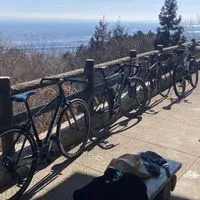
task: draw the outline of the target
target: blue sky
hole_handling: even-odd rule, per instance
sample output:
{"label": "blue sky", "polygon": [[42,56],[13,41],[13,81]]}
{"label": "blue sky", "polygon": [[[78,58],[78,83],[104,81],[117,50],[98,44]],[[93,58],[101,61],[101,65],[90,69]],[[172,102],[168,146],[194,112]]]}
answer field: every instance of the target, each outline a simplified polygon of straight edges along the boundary
{"label": "blue sky", "polygon": [[[20,20],[37,19],[49,19],[53,20],[70,19],[95,20],[102,18],[102,16],[106,16],[106,20],[116,20],[119,18],[123,21],[127,20],[130,21],[158,21],[158,15],[163,4],[164,4],[164,0],[97,0],[99,1],[93,0],[0,0],[0,19],[9,19],[13,20],[16,19]],[[197,18],[200,18],[198,14],[200,11],[198,4],[200,0],[178,0],[178,14],[182,15],[184,21],[189,20],[197,20]]]}

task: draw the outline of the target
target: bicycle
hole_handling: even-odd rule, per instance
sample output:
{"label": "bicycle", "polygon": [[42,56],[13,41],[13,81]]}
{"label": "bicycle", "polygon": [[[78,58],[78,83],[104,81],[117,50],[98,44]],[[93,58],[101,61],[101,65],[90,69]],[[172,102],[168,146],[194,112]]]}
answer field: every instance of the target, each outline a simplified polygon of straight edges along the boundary
{"label": "bicycle", "polygon": [[[19,198],[24,193],[31,181],[36,170],[37,160],[46,161],[50,155],[53,141],[56,142],[62,154],[68,158],[74,158],[82,153],[89,137],[90,131],[90,116],[87,104],[83,100],[78,98],[70,100],[65,96],[63,86],[64,81],[83,83],[87,82],[84,80],[80,80],[71,78],[55,77],[47,77],[41,79],[41,83],[46,81],[51,82],[57,85],[59,92],[58,96],[42,107],[35,113],[31,112],[28,102],[29,97],[30,97],[36,93],[34,91],[26,92],[21,94],[15,95],[11,97],[12,101],[21,102],[25,104],[28,116],[28,121],[24,124],[15,126],[0,134],[1,138],[10,137],[12,136],[12,140],[7,149],[1,150],[0,161],[1,171],[5,171],[6,182],[1,179],[0,182],[0,199],[10,199],[14,200]],[[48,109],[50,105],[55,105],[56,108],[50,123],[48,130],[44,139],[40,139],[36,127],[34,120],[42,112]],[[53,134],[54,125],[56,125],[56,135]],[[69,138],[73,135],[73,140]]]}
{"label": "bicycle", "polygon": [[[106,78],[106,72],[105,74],[106,67],[100,68],[94,68],[102,74],[103,80],[103,89],[99,93],[97,89],[94,93],[91,100],[89,105],[92,107],[91,116],[93,123],[92,132],[99,133],[103,132],[104,128],[108,126],[113,118],[114,115],[121,116],[121,115],[130,118],[140,115],[146,106],[146,104],[148,97],[148,91],[146,86],[142,79],[134,76],[134,74],[131,74],[131,68],[136,66],[125,63],[121,63],[118,70],[116,70],[112,76]],[[110,80],[115,80],[115,85],[110,84]],[[125,68],[129,67],[128,68],[128,72],[127,74]]]}
{"label": "bicycle", "polygon": [[185,46],[180,43],[179,44],[179,49],[175,50],[175,52],[177,55],[177,62],[173,65],[175,65],[174,70],[173,81],[173,85],[174,91],[177,97],[179,98],[183,98],[185,95],[186,85],[186,81],[193,87],[191,88],[196,88],[198,81],[199,74],[198,73],[198,65],[197,67],[195,56],[194,56],[196,44],[195,40],[192,40],[192,44],[187,46]]}
{"label": "bicycle", "polygon": [[144,62],[139,64],[138,74],[137,74],[145,83],[149,91],[149,98],[147,104],[148,105],[149,105],[151,101],[151,97],[153,96],[153,92],[157,91],[162,97],[167,97],[170,91],[171,87],[171,82],[172,76],[170,64],[172,58],[172,54],[170,53],[164,53],[162,49],[162,45],[159,45],[160,52],[158,53],[153,54],[149,56],[144,57]]}

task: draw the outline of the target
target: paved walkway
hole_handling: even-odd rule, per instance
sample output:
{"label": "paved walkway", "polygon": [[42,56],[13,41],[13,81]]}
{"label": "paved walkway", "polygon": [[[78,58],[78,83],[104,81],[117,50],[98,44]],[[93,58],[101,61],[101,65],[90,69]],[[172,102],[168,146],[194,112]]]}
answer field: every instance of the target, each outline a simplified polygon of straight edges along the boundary
{"label": "paved walkway", "polygon": [[[55,160],[47,167],[41,170],[36,173],[27,193],[23,199],[46,200],[72,200],[72,195],[74,190],[79,188],[88,183],[94,176],[98,176],[102,174],[112,158],[117,157],[125,153],[136,153],[142,151],[151,150],[156,152],[167,158],[182,162],[182,167],[178,174],[178,180],[176,188],[172,195],[172,199],[187,200],[200,200],[200,190],[199,188],[200,182],[200,104],[200,87],[193,91],[190,95],[180,102],[172,103],[171,99],[162,100],[159,95],[153,99],[154,107],[149,111],[143,114],[140,120],[135,119],[129,120],[125,118],[122,118],[115,123],[110,130],[110,137],[106,138],[108,149],[103,149],[98,146],[90,146],[89,150],[81,155],[78,159],[71,163],[65,157],[59,157]],[[171,96],[173,99],[174,95],[172,92]]]}

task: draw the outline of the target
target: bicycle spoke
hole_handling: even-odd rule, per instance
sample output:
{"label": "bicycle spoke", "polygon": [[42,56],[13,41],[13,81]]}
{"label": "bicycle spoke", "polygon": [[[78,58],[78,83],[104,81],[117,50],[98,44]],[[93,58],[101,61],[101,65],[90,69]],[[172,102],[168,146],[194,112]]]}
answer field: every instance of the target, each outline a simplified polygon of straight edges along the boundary
{"label": "bicycle spoke", "polygon": [[9,144],[10,148],[4,152],[1,151],[0,157],[1,159],[0,166],[2,174],[1,175],[2,179],[0,181],[0,199],[9,199],[11,198],[16,199],[22,195],[25,190],[28,186],[33,176],[35,170],[37,158],[36,160],[36,151],[34,151],[34,147],[32,139],[30,139],[30,137],[19,130],[12,129],[5,132],[1,135],[1,138],[6,136],[7,135],[11,136],[12,135],[14,139],[13,143]]}
{"label": "bicycle spoke", "polygon": [[80,154],[85,146],[88,138],[89,137],[90,127],[90,122],[89,111],[86,105],[83,100],[75,99],[71,101],[70,106],[67,106],[63,111],[60,117],[58,125],[59,127],[59,131],[57,135],[58,139],[58,144],[63,155],[70,158],[74,157]]}

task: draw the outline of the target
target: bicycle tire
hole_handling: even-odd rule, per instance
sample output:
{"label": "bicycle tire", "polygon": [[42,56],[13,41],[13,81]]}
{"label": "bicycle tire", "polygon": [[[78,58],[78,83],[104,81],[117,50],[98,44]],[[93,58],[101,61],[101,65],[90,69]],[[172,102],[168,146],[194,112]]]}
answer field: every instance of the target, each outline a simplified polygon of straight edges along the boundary
{"label": "bicycle tire", "polygon": [[106,126],[112,117],[112,112],[114,97],[112,99],[111,91],[110,93],[108,89],[102,93],[97,93],[93,95],[89,101],[89,105],[91,106],[91,128],[92,136],[96,136],[98,137],[103,133]]}
{"label": "bicycle tire", "polygon": [[138,76],[140,78],[144,81],[146,86],[147,86],[148,90],[148,99],[146,104],[147,108],[150,104],[152,99],[152,94],[154,89],[154,85],[151,77],[151,73],[150,75],[151,72],[149,72],[143,71],[145,72],[141,72]]}
{"label": "bicycle tire", "polygon": [[171,89],[171,81],[172,77],[171,70],[170,70],[168,65],[161,65],[161,66],[158,71],[157,86],[158,91],[161,96],[163,97],[167,97]]}
{"label": "bicycle tire", "polygon": [[198,83],[199,74],[198,69],[198,67],[196,63],[196,61],[193,57],[193,60],[190,61],[189,69],[190,77],[190,83],[193,88],[196,88]]}
{"label": "bicycle tire", "polygon": [[[1,148],[0,162],[1,170],[1,174],[3,170],[5,178],[0,180],[1,184],[0,189],[1,190],[0,195],[0,199],[5,199],[16,200],[20,198],[25,191],[29,185],[33,177],[34,173],[36,169],[37,161],[37,147],[32,135],[27,133],[23,130],[13,128],[5,131],[0,135],[1,139],[4,137],[13,137],[13,140],[8,144],[9,148],[3,153]],[[15,151],[12,150],[15,149]],[[2,142],[1,145],[2,147]]]}
{"label": "bicycle tire", "polygon": [[147,106],[148,98],[148,89],[144,82],[141,78],[135,77],[129,77],[122,87],[122,88],[119,100],[120,110],[122,115],[127,117],[130,118],[135,117],[141,114]]}
{"label": "bicycle tire", "polygon": [[185,67],[182,65],[178,65],[174,68],[173,81],[173,85],[174,91],[177,97],[179,98],[183,98],[185,95],[186,84],[185,73]]}
{"label": "bicycle tire", "polygon": [[[68,158],[73,158],[78,156],[83,152],[86,145],[89,137],[90,135],[90,115],[88,107],[86,103],[81,99],[76,98],[70,101],[68,106],[67,104],[65,108],[64,108],[60,115],[58,122],[57,129],[57,140],[59,148],[63,156],[67,157]],[[68,134],[64,132],[67,130]]]}
{"label": "bicycle tire", "polygon": [[146,86],[147,86],[148,92],[148,99],[146,105],[147,108],[150,104],[152,99],[153,89],[154,91],[154,85],[152,79],[150,75],[147,75],[145,79],[146,80],[142,80],[144,81]]}

